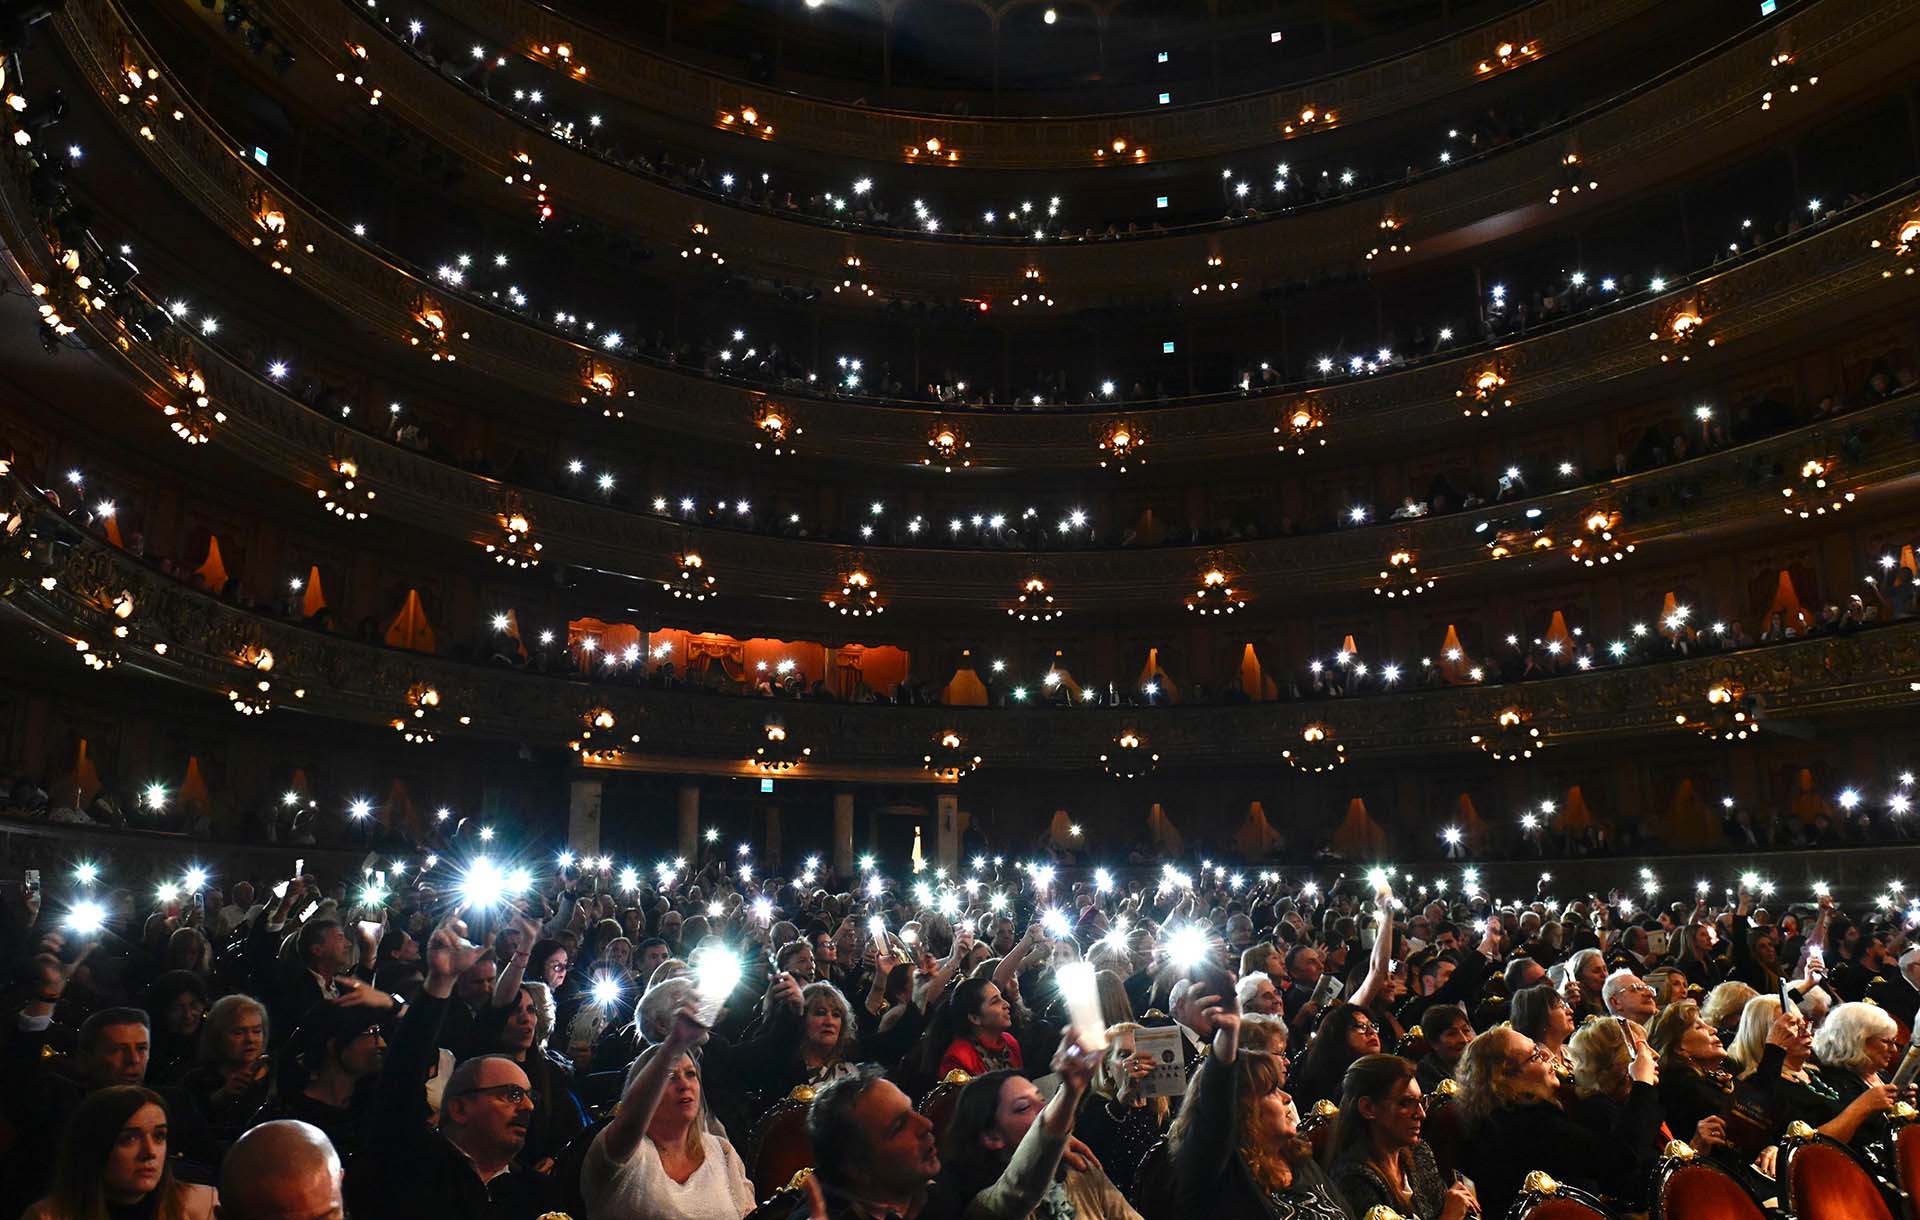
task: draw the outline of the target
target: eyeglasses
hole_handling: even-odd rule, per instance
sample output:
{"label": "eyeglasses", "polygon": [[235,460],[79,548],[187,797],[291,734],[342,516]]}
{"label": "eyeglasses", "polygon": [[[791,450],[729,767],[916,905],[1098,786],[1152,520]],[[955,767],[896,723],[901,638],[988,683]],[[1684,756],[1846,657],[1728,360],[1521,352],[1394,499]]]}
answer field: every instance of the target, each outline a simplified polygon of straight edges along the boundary
{"label": "eyeglasses", "polygon": [[1375,1023],[1363,1020],[1357,1020],[1350,1027],[1351,1032],[1362,1034],[1377,1033],[1379,1028]]}
{"label": "eyeglasses", "polygon": [[516,1084],[504,1084],[493,1086],[472,1088],[453,1095],[459,1097],[483,1094],[496,1094],[511,1105],[517,1106],[523,1099],[538,1103],[540,1099],[539,1090],[524,1087]]}

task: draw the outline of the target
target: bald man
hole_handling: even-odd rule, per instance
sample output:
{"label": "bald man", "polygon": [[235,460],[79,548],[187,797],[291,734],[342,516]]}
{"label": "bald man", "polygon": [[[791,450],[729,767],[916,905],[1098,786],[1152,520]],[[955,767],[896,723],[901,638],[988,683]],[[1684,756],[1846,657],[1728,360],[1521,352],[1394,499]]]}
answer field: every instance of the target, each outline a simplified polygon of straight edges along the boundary
{"label": "bald man", "polygon": [[333,1145],[319,1128],[298,1120],[269,1121],[247,1131],[231,1148],[222,1163],[219,1187],[218,1220],[341,1220],[345,1216],[342,1192],[343,1167]]}

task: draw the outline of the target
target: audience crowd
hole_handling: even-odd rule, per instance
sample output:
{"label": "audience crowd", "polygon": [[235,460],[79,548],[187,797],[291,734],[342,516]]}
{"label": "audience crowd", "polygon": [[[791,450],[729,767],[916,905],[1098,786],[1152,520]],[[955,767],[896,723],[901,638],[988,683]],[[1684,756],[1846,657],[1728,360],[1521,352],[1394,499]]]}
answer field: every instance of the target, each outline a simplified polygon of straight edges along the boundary
{"label": "audience crowd", "polygon": [[456,852],[323,883],[288,860],[283,876],[197,876],[136,893],[100,876],[16,892],[0,924],[7,984],[4,1206],[39,1220],[171,1217],[466,1216],[530,1220],[555,1210],[586,1220],[1010,1217],[1165,1220],[1188,1214],[1358,1220],[1377,1204],[1420,1220],[1502,1217],[1535,1169],[1636,1212],[1669,1139],[1681,1139],[1763,1199],[1774,1193],[1775,1148],[1791,1122],[1846,1144],[1889,1183],[1910,1073],[1893,1071],[1920,1004],[1920,945],[1892,895],[1842,907],[1826,891],[1780,896],[1749,874],[1719,900],[1636,904],[1625,891],[1494,899],[1471,873],[1458,894],[1394,896],[1383,868],[1326,886],[1207,863],[1072,879],[1048,866],[975,858],[968,874],[755,874],[739,860],[662,861],[649,879],[564,853],[542,868]]}

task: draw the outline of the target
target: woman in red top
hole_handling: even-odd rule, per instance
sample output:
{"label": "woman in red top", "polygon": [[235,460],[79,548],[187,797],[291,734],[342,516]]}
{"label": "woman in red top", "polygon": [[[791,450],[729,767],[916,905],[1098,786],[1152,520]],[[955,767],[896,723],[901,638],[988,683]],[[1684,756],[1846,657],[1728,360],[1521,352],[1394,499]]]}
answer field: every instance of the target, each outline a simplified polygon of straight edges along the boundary
{"label": "woman in red top", "polygon": [[1019,1042],[1011,1035],[1012,1007],[991,979],[969,979],[960,984],[936,1024],[939,1030],[950,1035],[935,1074],[941,1078],[956,1068],[975,1078],[989,1071],[1004,1069],[1024,1070]]}

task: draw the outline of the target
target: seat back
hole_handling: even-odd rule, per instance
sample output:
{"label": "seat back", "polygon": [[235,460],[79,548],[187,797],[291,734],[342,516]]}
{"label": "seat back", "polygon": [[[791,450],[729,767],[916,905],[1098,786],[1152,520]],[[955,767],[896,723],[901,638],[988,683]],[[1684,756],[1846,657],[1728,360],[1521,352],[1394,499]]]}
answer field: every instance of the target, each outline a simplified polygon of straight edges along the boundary
{"label": "seat back", "polygon": [[1395,1049],[1395,1053],[1417,1063],[1427,1055],[1430,1049],[1422,1027],[1416,1024],[1408,1029]]}
{"label": "seat back", "polygon": [[971,1079],[966,1072],[956,1069],[947,1073],[942,1080],[926,1093],[917,1106],[918,1111],[931,1122],[936,1143],[944,1142],[945,1132],[950,1124],[961,1091]]}
{"label": "seat back", "polygon": [[1892,1212],[1872,1176],[1849,1147],[1814,1132],[1803,1122],[1793,1122],[1781,1146],[1776,1167],[1781,1197],[1795,1220],[1893,1220]]}
{"label": "seat back", "polygon": [[1909,1122],[1899,1128],[1894,1141],[1894,1147],[1898,1184],[1902,1193],[1908,1201],[1909,1215],[1920,1215],[1920,1171],[1920,1122]]}
{"label": "seat back", "polygon": [[1654,1220],[1766,1220],[1766,1213],[1733,1176],[1706,1158],[1690,1157],[1662,1169],[1653,1209]]}
{"label": "seat back", "polygon": [[751,1141],[751,1155],[746,1168],[757,1195],[765,1196],[786,1187],[800,1170],[811,1167],[815,1160],[806,1129],[806,1120],[813,1096],[812,1090],[802,1086],[767,1111],[755,1128]]}
{"label": "seat back", "polygon": [[1581,1190],[1561,1184],[1544,1172],[1535,1171],[1528,1174],[1509,1214],[1508,1220],[1614,1220],[1613,1216],[1599,1200]]}
{"label": "seat back", "polygon": [[1457,1166],[1465,1133],[1458,1109],[1453,1100],[1457,1085],[1450,1079],[1441,1082],[1441,1086],[1427,1098],[1427,1106],[1422,1131],[1422,1138],[1432,1150],[1443,1181],[1450,1181]]}
{"label": "seat back", "polygon": [[1311,1142],[1314,1158],[1320,1159],[1331,1136],[1333,1123],[1338,1113],[1338,1107],[1334,1102],[1324,1099],[1313,1103],[1308,1113],[1300,1118],[1298,1129],[1299,1133]]}
{"label": "seat back", "polygon": [[1132,1197],[1130,1201],[1143,1220],[1173,1220],[1178,1213],[1174,1189],[1171,1160],[1167,1141],[1162,1139],[1155,1142],[1143,1158],[1136,1172]]}

